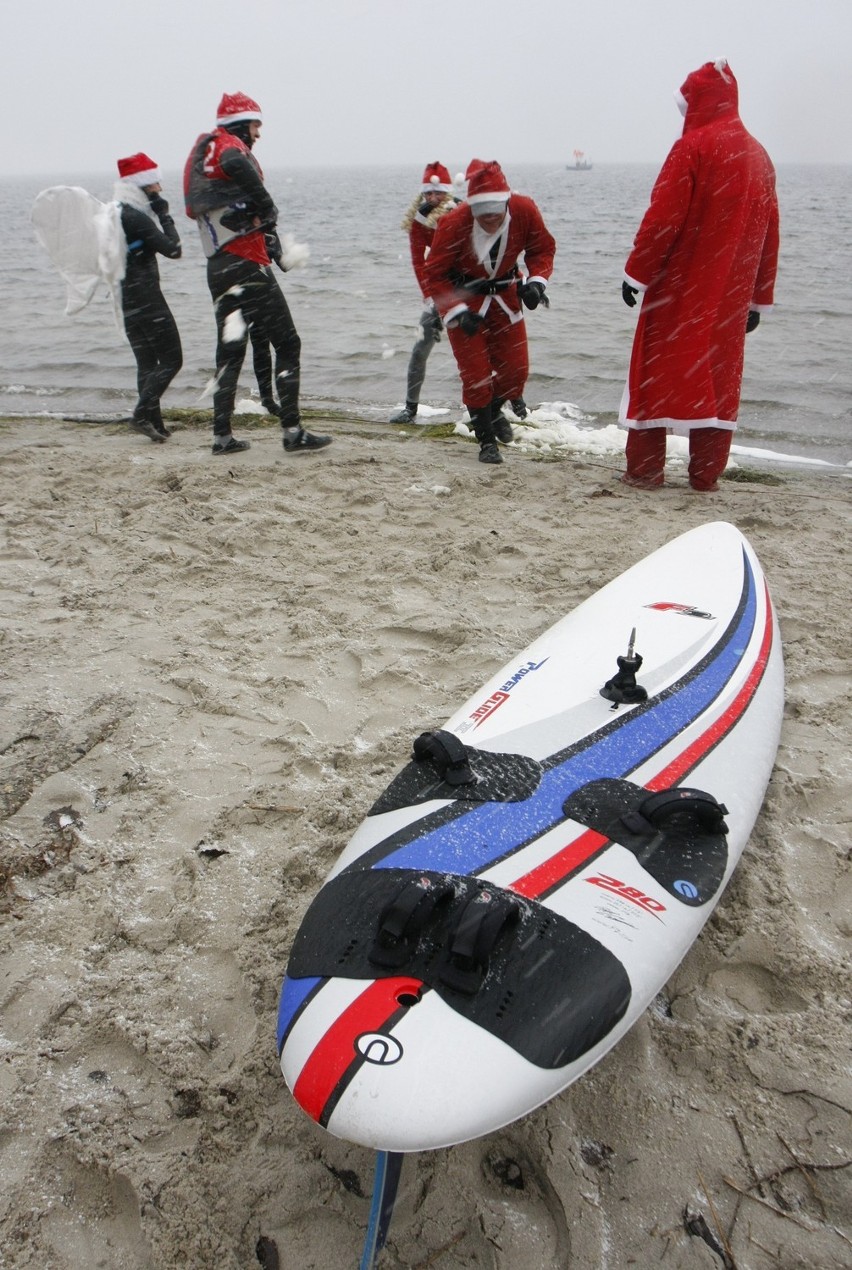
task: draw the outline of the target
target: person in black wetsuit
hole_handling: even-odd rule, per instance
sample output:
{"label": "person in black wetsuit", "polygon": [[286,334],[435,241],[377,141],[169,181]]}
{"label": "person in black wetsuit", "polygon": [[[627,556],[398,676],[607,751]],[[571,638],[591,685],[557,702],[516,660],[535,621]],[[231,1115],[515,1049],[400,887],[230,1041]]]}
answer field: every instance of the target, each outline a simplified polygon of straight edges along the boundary
{"label": "person in black wetsuit", "polygon": [[332,443],[330,437],[312,435],[301,427],[299,399],[301,343],[285,298],[271,270],[266,235],[275,228],[278,212],[263,182],[263,174],[251,151],[263,125],[259,105],[243,93],[224,94],[217,110],[217,128],[197,137],[184,169],[184,193],[187,216],[196,220],[207,260],[207,279],[214,305],[217,326],[216,377],[213,417],[213,455],[229,455],[249,448],[249,442],[233,437],[231,426],[237,387],[251,328],[268,341],[275,351],[275,381],[278,393],[277,415],[282,426],[284,452],[295,454],[318,450]]}
{"label": "person in black wetsuit", "polygon": [[138,400],[130,422],[131,429],[157,442],[164,442],[171,433],[162,422],[161,397],[182,367],[182,348],[176,322],[161,292],[157,254],[173,259],[181,257],[180,237],[161,192],[160,173],[155,162],[142,152],[117,161],[120,179],[115,185],[114,196],[120,207],[121,224],[127,244],[125,272],[121,285],[121,298],[124,327],[137,363]]}
{"label": "person in black wetsuit", "polygon": [[[253,367],[261,403],[268,414],[280,418],[280,405],[276,399],[273,387],[273,366],[272,349],[267,332],[256,325],[251,325],[248,332],[251,344]],[[287,272],[283,260],[281,243],[276,232],[272,230],[265,233],[267,252],[271,261],[277,265],[282,271]]]}

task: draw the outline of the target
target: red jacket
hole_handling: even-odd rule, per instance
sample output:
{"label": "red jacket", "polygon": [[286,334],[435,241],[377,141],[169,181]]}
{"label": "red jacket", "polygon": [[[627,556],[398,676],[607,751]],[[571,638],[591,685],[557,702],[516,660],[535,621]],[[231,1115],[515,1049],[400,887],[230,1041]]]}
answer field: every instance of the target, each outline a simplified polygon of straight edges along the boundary
{"label": "red jacket", "polygon": [[458,201],[452,194],[447,193],[442,201],[434,206],[424,203],[424,192],[421,191],[407,210],[401,227],[409,236],[409,244],[413,269],[424,300],[429,300],[425,270],[425,262],[430,249],[438,221],[457,205]]}
{"label": "red jacket", "polygon": [[474,251],[474,222],[470,206],[464,203],[441,218],[436,229],[425,268],[426,294],[430,295],[444,321],[450,321],[466,308],[485,313],[494,299],[515,322],[523,316],[517,292],[518,257],[524,255],[524,271],[531,280],[547,281],[551,276],[556,245],[534,201],[525,195],[512,194],[508,201],[509,225],[504,233],[496,263],[492,265],[487,255],[483,264]]}
{"label": "red jacket", "polygon": [[422,217],[416,216],[412,222],[409,232],[409,237],[412,265],[424,299],[429,299],[426,278],[425,267],[427,254],[430,250],[435,231],[435,225],[429,226]]}
{"label": "red jacket", "polygon": [[671,149],[657,180],[624,271],[627,281],[645,293],[633,345],[627,390],[620,417],[632,427],[666,426],[685,433],[693,426],[735,427],[739,406],[748,310],[766,311],[772,305],[778,253],[779,227],[774,168],[765,150],[747,131],[738,116],[736,79],[725,64],[708,63],[688,77],[681,91],[687,103],[683,135]]}

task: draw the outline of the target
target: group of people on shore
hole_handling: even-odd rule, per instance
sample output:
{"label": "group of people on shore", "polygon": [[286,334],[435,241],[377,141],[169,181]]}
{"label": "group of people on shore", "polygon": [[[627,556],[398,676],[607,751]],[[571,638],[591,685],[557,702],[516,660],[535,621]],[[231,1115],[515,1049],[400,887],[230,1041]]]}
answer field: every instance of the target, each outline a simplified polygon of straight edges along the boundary
{"label": "group of people on shore", "polygon": [[[688,76],[677,96],[684,118],[683,132],[661,168],[624,271],[621,295],[631,308],[642,298],[619,420],[627,429],[625,483],[644,490],[663,486],[667,431],[689,435],[689,483],[697,491],[712,491],[726,465],[738,413],[746,336],[772,305],[780,235],[774,169],[765,149],[747,132],[739,117],[737,83],[725,60],[707,63]],[[546,305],[557,245],[533,199],[512,190],[498,162],[473,159],[465,172],[466,194],[458,197],[446,166],[436,161],[426,166],[421,187],[403,222],[423,303],[420,331],[409,360],[405,405],[390,422],[411,422],[416,418],[428,356],[446,329],[482,463],[502,464],[501,446],[514,438],[505,403],[519,420],[526,417],[525,389],[529,371],[526,314]],[[302,429],[299,409],[300,339],[271,264],[282,261],[278,213],[253,152],[263,123],[259,104],[240,92],[221,97],[214,128],[198,136],[185,165],[185,213],[196,222],[205,254],[217,334],[212,453],[227,456],[250,448],[230,431],[237,384],[250,339],[264,407],[280,419],[286,453],[310,453],[332,442]],[[130,426],[159,443],[169,437],[160,410],[161,397],[181,367],[180,338],[160,287],[156,255],[175,259],[182,251],[154,161],[139,153],[120,161],[116,198],[127,248],[121,295],[124,324],[138,367],[138,399]]]}
{"label": "group of people on shore", "polygon": [[467,196],[456,200],[447,168],[436,161],[424,170],[421,199],[402,223],[410,234],[412,265],[423,296],[422,333],[411,351],[404,408],[391,417],[391,422],[410,422],[416,419],[426,360],[445,326],[458,369],[463,397],[479,447],[479,461],[496,465],[503,461],[496,442],[511,443],[513,428],[501,409],[507,401],[518,418],[527,416],[523,394],[530,367],[524,310],[548,303],[545,293],[557,246],[532,198],[513,192],[498,162],[473,159],[466,170]]}
{"label": "group of people on shore", "polygon": [[[260,107],[240,92],[221,97],[215,129],[199,135],[187,160],[183,179],[186,214],[196,221],[207,261],[207,280],[213,303],[217,334],[212,454],[229,455],[249,449],[250,442],[233,436],[231,425],[238,382],[249,338],[263,405],[280,419],[285,452],[298,453],[326,448],[332,438],[311,434],[301,427],[299,400],[301,344],[289,307],[272,270],[272,262],[282,263],[282,247],[276,230],[277,211],[252,150],[262,127]],[[118,161],[120,179],[115,191],[128,251],[120,286],[125,329],[137,360],[138,398],[129,426],[158,443],[170,435],[162,421],[160,398],[182,365],[179,334],[160,288],[157,255],[175,258],[181,255],[180,240],[161,187],[159,168],[142,152]]]}
{"label": "group of people on shore", "polygon": [[[737,81],[726,62],[720,59],[691,72],[675,97],[684,116],[683,131],[662,168],[624,270],[622,297],[630,308],[643,296],[619,418],[627,430],[625,484],[648,491],[664,485],[667,432],[689,435],[689,483],[696,492],[713,492],[727,463],[739,409],[745,339],[773,304],[779,245],[779,221],[774,168],[764,148],[747,132],[739,117]],[[466,171],[467,199],[459,205],[446,169],[438,163],[427,165],[419,198],[402,223],[409,235],[413,268],[423,298],[422,331],[410,355],[405,405],[390,422],[410,422],[416,418],[427,358],[446,325],[483,463],[502,461],[496,442],[511,442],[513,429],[501,410],[506,401],[519,420],[528,414],[523,395],[529,366],[523,309],[547,304],[546,286],[552,271],[555,245],[533,200],[511,193],[498,165],[473,160]]]}

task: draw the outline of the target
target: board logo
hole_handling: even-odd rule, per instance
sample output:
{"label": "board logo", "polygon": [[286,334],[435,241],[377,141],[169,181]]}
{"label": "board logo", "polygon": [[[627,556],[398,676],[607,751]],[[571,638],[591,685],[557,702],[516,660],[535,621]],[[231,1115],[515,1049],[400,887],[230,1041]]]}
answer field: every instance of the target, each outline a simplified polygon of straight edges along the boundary
{"label": "board logo", "polygon": [[679,614],[707,620],[714,620],[714,615],[708,612],[703,611],[687,604],[672,602],[659,602],[647,605],[647,608],[659,611],[666,611],[675,612]]}
{"label": "board logo", "polygon": [[673,888],[678,894],[688,899],[697,899],[699,895],[698,889],[691,881],[684,879],[678,879],[673,884]]}
{"label": "board logo", "polygon": [[589,883],[625,899],[661,920],[660,914],[666,912],[666,906],[657,900],[643,893],[637,888],[630,886],[618,879],[603,874],[599,874],[584,880]]}
{"label": "board logo", "polygon": [[365,1061],[375,1065],[389,1066],[398,1062],[403,1056],[403,1046],[393,1037],[378,1033],[364,1033],[357,1037],[355,1044],[355,1048]]}
{"label": "board logo", "polygon": [[528,675],[545,665],[549,657],[540,662],[529,661],[521,667],[482,704],[475,709],[469,717],[458,729],[459,733],[474,730],[479,726],[499,708],[508,699],[510,694],[517,684]]}

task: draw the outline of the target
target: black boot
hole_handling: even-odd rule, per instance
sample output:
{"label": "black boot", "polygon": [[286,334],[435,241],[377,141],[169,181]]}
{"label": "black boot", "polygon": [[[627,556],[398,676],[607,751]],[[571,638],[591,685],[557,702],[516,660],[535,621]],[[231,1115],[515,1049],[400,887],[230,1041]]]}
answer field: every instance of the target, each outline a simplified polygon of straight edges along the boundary
{"label": "black boot", "polygon": [[129,428],[133,431],[139,434],[147,437],[154,442],[161,443],[167,439],[165,435],[157,431],[152,421],[148,417],[135,413],[129,422]]}
{"label": "black boot", "polygon": [[391,415],[388,421],[393,424],[407,424],[415,422],[418,410],[418,401],[407,400],[405,406]]}
{"label": "black boot", "polygon": [[503,461],[497,446],[492,415],[492,409],[490,405],[471,412],[471,418],[474,432],[480,445],[479,461],[484,463],[499,464]]}
{"label": "black boot", "polygon": [[491,404],[491,414],[492,424],[497,440],[505,444],[510,444],[513,440],[513,433],[511,425],[502,412],[503,399],[495,398]]}
{"label": "black boot", "polygon": [[158,404],[152,408],[150,414],[150,419],[156,432],[162,437],[166,439],[172,435],[172,430],[165,425],[163,419],[160,405]]}
{"label": "black boot", "polygon": [[300,426],[285,428],[283,432],[283,447],[285,452],[293,454],[311,452],[324,448],[332,443],[332,437],[324,435],[313,434],[306,431]]}

